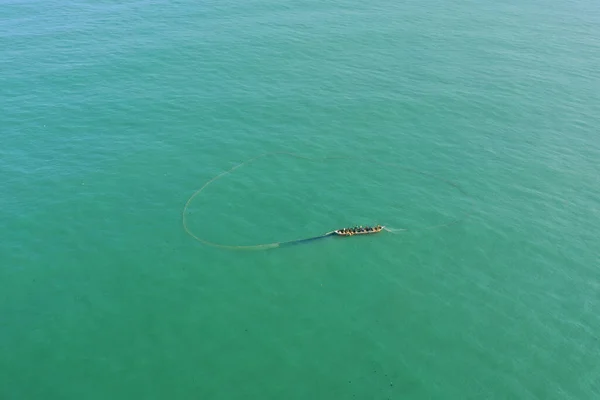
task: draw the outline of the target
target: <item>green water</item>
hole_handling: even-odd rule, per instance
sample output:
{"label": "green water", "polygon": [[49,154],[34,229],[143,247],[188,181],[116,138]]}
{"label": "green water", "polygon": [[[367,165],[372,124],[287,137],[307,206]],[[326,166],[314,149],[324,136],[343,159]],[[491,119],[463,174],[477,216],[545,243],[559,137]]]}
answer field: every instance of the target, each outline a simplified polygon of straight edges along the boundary
{"label": "green water", "polygon": [[[600,11],[593,0],[556,1],[332,1],[116,2],[0,1],[0,399],[595,399],[600,395],[600,277],[598,257],[600,226],[600,140]],[[344,239],[330,238],[298,246],[253,252],[233,252],[202,245],[184,232],[181,219],[184,202],[210,178],[255,155],[283,150],[311,157],[339,156],[347,159],[319,163],[280,155],[265,157],[213,183],[190,204],[189,225],[202,238],[229,244],[251,244],[313,236],[347,225],[379,223],[411,232]],[[419,229],[459,218],[472,213],[458,224],[438,229]],[[443,180],[461,185],[467,197]],[[373,158],[396,166],[370,163]]]}

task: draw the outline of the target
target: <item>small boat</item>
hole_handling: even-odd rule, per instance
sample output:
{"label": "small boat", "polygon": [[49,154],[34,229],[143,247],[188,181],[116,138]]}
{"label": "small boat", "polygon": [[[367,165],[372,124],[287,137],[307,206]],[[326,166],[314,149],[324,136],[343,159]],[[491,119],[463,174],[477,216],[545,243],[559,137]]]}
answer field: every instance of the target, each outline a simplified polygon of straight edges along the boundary
{"label": "small boat", "polygon": [[383,230],[383,226],[378,225],[374,227],[364,227],[344,228],[333,231],[335,235],[342,236],[348,236],[359,235],[379,233]]}

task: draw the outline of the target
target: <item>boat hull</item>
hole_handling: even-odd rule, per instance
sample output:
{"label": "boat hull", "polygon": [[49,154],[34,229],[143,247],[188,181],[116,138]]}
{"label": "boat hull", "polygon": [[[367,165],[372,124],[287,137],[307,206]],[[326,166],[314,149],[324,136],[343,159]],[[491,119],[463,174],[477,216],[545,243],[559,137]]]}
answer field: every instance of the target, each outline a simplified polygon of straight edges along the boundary
{"label": "boat hull", "polygon": [[368,231],[347,232],[340,230],[338,230],[334,231],[334,234],[340,236],[345,236],[343,237],[349,236],[360,235],[364,235],[380,233],[383,229],[381,228],[377,228],[379,229],[375,229]]}

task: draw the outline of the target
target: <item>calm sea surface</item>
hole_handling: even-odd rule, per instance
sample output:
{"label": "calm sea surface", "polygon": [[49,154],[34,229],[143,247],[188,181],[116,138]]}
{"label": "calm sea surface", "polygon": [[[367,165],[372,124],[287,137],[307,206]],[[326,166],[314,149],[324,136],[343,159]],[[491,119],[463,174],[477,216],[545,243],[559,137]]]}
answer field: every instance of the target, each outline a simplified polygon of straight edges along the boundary
{"label": "calm sea surface", "polygon": [[[600,399],[600,6],[593,0],[446,1],[338,0],[112,1],[0,0],[0,399],[57,399]],[[271,152],[291,152],[311,159],[269,154],[214,182],[192,201],[186,215],[193,233],[206,240],[233,245],[261,244],[314,236],[345,226],[378,223],[407,231],[346,239],[329,238],[295,246],[244,252],[209,247],[188,236],[181,223],[185,201],[209,179],[252,157]],[[455,225],[424,229],[458,220]]]}

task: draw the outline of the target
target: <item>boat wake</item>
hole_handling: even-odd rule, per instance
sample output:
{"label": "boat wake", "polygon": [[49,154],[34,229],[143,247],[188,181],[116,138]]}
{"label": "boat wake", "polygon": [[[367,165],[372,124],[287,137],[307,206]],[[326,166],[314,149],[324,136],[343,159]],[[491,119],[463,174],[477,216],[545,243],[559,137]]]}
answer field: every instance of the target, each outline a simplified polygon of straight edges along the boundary
{"label": "boat wake", "polygon": [[[188,199],[183,209],[182,216],[183,229],[193,238],[203,244],[219,248],[234,250],[263,250],[276,248],[284,246],[310,242],[335,235],[340,236],[348,236],[370,234],[379,232],[383,230],[394,234],[412,231],[415,229],[401,228],[392,228],[379,225],[373,228],[367,227],[344,228],[318,236],[284,242],[279,242],[251,245],[234,245],[215,243],[198,236],[188,227],[187,217],[189,204],[209,185],[213,182],[243,166],[251,163],[256,160],[270,155],[279,154],[286,155],[300,159],[311,160],[332,160],[336,159],[341,160],[351,158],[346,156],[317,158],[309,157],[286,152],[276,152],[272,153],[265,153],[245,161],[215,176],[194,192]],[[388,166],[394,168],[398,168],[418,174],[434,178],[456,189],[464,195],[468,194],[457,184],[429,173],[387,162],[375,161],[375,163]],[[422,227],[419,230],[445,227],[450,226],[466,219],[470,213],[466,214],[451,221],[437,225]]]}
{"label": "boat wake", "polygon": [[407,232],[408,230],[409,229],[399,228],[395,228],[385,227],[384,225],[383,230],[384,230],[390,233],[396,234],[402,232]]}

